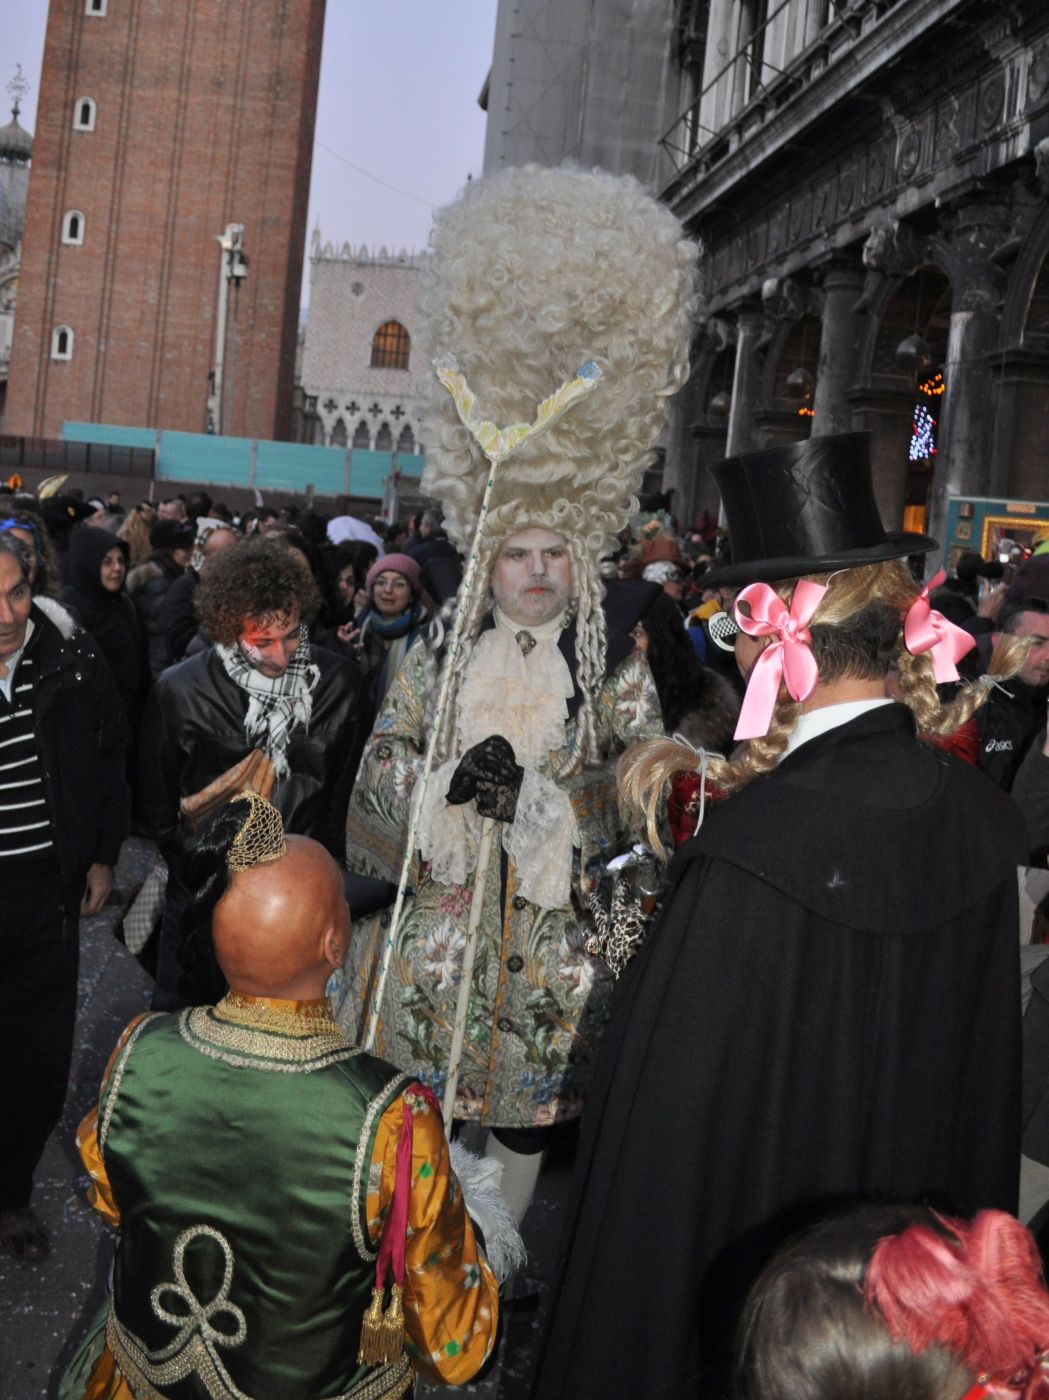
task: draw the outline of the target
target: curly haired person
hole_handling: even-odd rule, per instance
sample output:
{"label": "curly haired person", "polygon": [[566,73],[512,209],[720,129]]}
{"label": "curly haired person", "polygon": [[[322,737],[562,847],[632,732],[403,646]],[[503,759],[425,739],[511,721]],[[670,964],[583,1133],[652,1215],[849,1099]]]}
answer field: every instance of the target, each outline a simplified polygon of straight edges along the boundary
{"label": "curly haired person", "polygon": [[[319,607],[319,594],[308,567],[300,555],[278,538],[247,541],[210,559],[195,593],[196,616],[214,645],[162,673],[153,689],[142,725],[139,773],[139,810],[170,864],[181,801],[208,787],[258,749],[273,768],[272,799],[291,833],[314,837],[342,862],[346,808],[367,720],[361,674],[353,662],[309,644],[305,622]],[[168,1010],[181,1004],[176,924],[184,897],[173,869],[162,928],[154,1005]]]}

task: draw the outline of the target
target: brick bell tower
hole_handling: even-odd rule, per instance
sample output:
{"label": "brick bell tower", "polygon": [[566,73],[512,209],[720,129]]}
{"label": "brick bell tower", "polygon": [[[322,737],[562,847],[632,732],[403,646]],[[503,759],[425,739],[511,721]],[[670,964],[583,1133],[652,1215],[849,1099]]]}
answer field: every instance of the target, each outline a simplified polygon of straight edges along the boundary
{"label": "brick bell tower", "polygon": [[50,0],[5,423],[7,433],[57,438],[66,419],[202,432],[209,428],[222,273],[235,263],[217,241],[229,225],[242,226],[246,273],[228,281],[221,423],[212,426],[229,435],[280,439],[290,427],[299,300],[325,1],[308,0]]}

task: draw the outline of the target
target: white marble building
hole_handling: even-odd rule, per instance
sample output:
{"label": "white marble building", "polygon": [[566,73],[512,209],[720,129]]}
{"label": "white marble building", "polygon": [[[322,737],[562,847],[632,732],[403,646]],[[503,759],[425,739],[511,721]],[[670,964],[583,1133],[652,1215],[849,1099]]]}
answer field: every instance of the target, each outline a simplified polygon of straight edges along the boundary
{"label": "white marble building", "polygon": [[327,242],[315,229],[311,246],[311,295],[302,353],[301,383],[303,394],[316,404],[315,442],[322,445],[409,456],[420,455],[420,407],[415,380],[421,369],[415,358],[417,255]]}

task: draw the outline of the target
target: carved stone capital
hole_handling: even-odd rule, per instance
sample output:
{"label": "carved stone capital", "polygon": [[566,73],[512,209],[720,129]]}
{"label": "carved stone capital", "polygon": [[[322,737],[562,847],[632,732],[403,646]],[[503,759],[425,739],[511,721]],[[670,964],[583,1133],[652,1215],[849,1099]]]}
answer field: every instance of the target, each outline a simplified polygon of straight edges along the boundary
{"label": "carved stone capital", "polygon": [[978,190],[958,200],[945,212],[941,222],[941,232],[929,239],[929,253],[952,281],[952,310],[1000,312],[1004,292],[1004,274],[995,257],[1008,238],[1011,220],[1008,202],[995,192]]}

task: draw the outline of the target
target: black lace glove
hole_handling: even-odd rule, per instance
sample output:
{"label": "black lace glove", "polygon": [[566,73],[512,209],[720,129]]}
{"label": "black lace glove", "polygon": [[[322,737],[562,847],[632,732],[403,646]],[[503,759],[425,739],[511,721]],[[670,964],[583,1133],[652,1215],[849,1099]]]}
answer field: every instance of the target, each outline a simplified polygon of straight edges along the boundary
{"label": "black lace glove", "polygon": [[513,748],[505,738],[494,734],[467,750],[454,771],[446,799],[453,805],[460,805],[475,797],[479,815],[506,822],[513,822],[524,770],[516,761]]}

